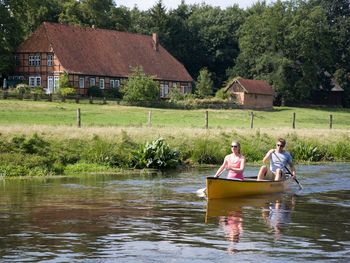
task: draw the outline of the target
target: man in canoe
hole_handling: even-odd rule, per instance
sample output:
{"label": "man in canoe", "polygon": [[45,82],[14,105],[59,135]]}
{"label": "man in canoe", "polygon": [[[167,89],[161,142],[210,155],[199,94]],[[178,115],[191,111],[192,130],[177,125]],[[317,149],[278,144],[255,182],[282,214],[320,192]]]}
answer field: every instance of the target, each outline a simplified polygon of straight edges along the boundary
{"label": "man in canoe", "polygon": [[270,160],[270,165],[269,169],[265,164],[260,168],[257,179],[258,181],[265,180],[273,180],[277,181],[283,179],[285,175],[289,170],[286,166],[288,165],[291,170],[291,175],[294,179],[296,175],[295,167],[292,161],[292,157],[288,151],[284,150],[286,143],[285,139],[279,138],[276,143],[276,148],[269,150],[263,159],[263,163],[266,164]]}
{"label": "man in canoe", "polygon": [[231,144],[231,149],[232,153],[228,155],[224,158],[224,161],[220,168],[218,169],[214,177],[219,177],[225,170],[229,170],[228,171],[227,179],[235,179],[242,180],[244,179],[243,174],[243,173],[245,166],[245,157],[241,154],[240,149],[240,143],[237,141],[233,141]]}

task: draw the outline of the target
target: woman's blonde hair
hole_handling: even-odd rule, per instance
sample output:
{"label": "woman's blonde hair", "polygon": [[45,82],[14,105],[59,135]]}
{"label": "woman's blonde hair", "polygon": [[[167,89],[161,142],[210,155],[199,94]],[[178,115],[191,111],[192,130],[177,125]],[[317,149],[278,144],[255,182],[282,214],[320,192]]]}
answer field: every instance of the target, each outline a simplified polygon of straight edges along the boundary
{"label": "woman's blonde hair", "polygon": [[239,155],[240,154],[241,154],[240,148],[241,150],[240,142],[238,141],[234,141],[236,140],[232,141],[231,146],[233,145],[237,145]]}

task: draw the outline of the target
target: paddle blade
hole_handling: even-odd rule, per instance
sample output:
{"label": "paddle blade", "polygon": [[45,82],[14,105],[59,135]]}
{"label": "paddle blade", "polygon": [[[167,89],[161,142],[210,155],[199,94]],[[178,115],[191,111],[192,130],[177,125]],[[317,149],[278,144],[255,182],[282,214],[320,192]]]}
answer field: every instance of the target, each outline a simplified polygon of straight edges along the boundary
{"label": "paddle blade", "polygon": [[198,189],[196,192],[197,196],[201,197],[205,197],[206,195],[206,188],[200,188],[202,189]]}

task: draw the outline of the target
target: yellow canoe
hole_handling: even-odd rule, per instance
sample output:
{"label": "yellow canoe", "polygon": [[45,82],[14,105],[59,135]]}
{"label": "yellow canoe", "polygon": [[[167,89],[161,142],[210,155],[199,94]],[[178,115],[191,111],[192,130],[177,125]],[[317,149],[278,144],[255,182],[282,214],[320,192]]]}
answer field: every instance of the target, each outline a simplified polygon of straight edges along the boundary
{"label": "yellow canoe", "polygon": [[206,177],[206,194],[208,199],[228,198],[235,197],[242,197],[246,196],[267,194],[283,192],[288,188],[288,180],[278,181],[256,181],[256,179],[246,179],[243,181],[222,178]]}

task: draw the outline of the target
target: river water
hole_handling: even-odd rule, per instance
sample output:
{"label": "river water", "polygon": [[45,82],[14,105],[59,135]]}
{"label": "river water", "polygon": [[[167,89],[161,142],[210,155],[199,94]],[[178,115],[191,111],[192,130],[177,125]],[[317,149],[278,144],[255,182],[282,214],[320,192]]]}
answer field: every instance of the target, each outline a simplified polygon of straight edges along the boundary
{"label": "river water", "polygon": [[[0,180],[0,262],[196,262],[350,262],[350,164],[335,164],[315,166],[298,165],[299,179],[304,188],[301,192],[294,182],[288,192],[283,194],[237,199],[216,200],[208,202],[203,198],[196,196],[196,190],[205,186],[205,177],[214,173],[213,169],[191,170],[163,175],[103,175],[38,179]],[[254,176],[258,168],[248,167],[245,176]]]}

